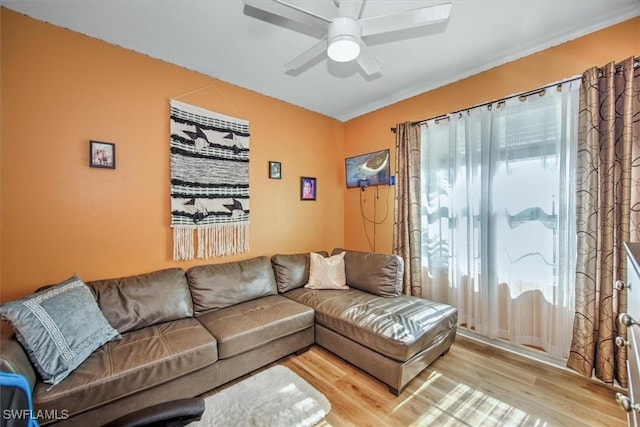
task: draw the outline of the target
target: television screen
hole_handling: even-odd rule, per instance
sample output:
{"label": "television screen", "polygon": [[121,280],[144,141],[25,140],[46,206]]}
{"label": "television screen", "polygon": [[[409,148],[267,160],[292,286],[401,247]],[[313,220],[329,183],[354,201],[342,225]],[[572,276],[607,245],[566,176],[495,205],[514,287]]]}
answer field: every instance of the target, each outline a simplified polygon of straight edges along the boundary
{"label": "television screen", "polygon": [[346,184],[347,188],[352,188],[381,185],[390,185],[390,151],[388,149],[378,151],[348,158],[345,159],[346,177]]}

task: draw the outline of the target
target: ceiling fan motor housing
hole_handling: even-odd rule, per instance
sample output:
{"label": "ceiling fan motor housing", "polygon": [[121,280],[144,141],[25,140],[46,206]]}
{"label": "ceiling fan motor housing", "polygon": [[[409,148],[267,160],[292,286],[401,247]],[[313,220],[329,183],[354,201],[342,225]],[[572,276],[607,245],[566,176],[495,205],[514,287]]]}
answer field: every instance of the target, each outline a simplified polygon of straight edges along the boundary
{"label": "ceiling fan motor housing", "polygon": [[349,17],[337,17],[329,24],[328,31],[328,47],[327,52],[329,57],[335,61],[340,62],[347,62],[356,59],[360,53],[360,42],[362,31],[361,24],[356,19]]}

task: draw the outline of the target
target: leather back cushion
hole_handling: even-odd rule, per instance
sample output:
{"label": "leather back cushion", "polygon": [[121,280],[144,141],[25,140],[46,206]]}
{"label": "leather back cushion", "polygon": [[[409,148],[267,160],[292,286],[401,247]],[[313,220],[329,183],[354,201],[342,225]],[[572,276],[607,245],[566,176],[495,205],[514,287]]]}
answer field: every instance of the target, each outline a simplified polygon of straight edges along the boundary
{"label": "leather back cushion", "polygon": [[386,254],[351,251],[337,248],[332,251],[332,255],[345,251],[345,267],[346,281],[348,286],[354,288],[380,296],[386,297],[399,296],[402,292],[404,268],[404,264],[403,260],[400,256],[393,254]]}
{"label": "leather back cushion", "polygon": [[111,325],[121,333],[169,321],[193,316],[193,306],[184,270],[180,268],[172,268],[126,277],[87,282],[95,297],[101,310]]}
{"label": "leather back cushion", "polygon": [[[310,264],[310,253],[301,253],[299,254],[277,254],[272,257],[271,260],[277,284],[278,292],[283,293],[304,286],[309,282]],[[317,253],[325,257],[329,257],[327,251],[318,251]]]}
{"label": "leather back cushion", "polygon": [[195,316],[211,310],[215,310],[269,295],[277,295],[277,289],[274,274],[269,260],[266,256],[262,256],[246,260],[233,262],[192,267],[186,273],[191,291]]}

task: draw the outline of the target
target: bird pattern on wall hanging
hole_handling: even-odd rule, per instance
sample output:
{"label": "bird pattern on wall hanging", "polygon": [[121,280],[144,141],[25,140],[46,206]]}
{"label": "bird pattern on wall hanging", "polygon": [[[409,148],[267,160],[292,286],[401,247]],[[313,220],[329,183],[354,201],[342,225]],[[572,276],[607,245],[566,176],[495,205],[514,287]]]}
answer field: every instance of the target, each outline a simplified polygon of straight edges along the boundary
{"label": "bird pattern on wall hanging", "polygon": [[174,242],[173,259],[178,260],[193,259],[195,251],[193,234],[197,234],[197,258],[206,258],[231,255],[247,252],[249,244],[249,122],[217,113],[171,99],[170,106],[171,217]]}

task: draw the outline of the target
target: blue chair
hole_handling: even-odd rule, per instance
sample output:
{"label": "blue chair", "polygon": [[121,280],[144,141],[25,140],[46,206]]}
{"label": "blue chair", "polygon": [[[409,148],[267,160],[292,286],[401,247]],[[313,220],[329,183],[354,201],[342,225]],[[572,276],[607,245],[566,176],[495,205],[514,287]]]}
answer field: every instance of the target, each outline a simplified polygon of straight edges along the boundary
{"label": "blue chair", "polygon": [[31,395],[31,390],[28,381],[21,375],[12,373],[0,372],[0,417],[2,426],[11,427],[40,427],[37,421],[34,417]]}

